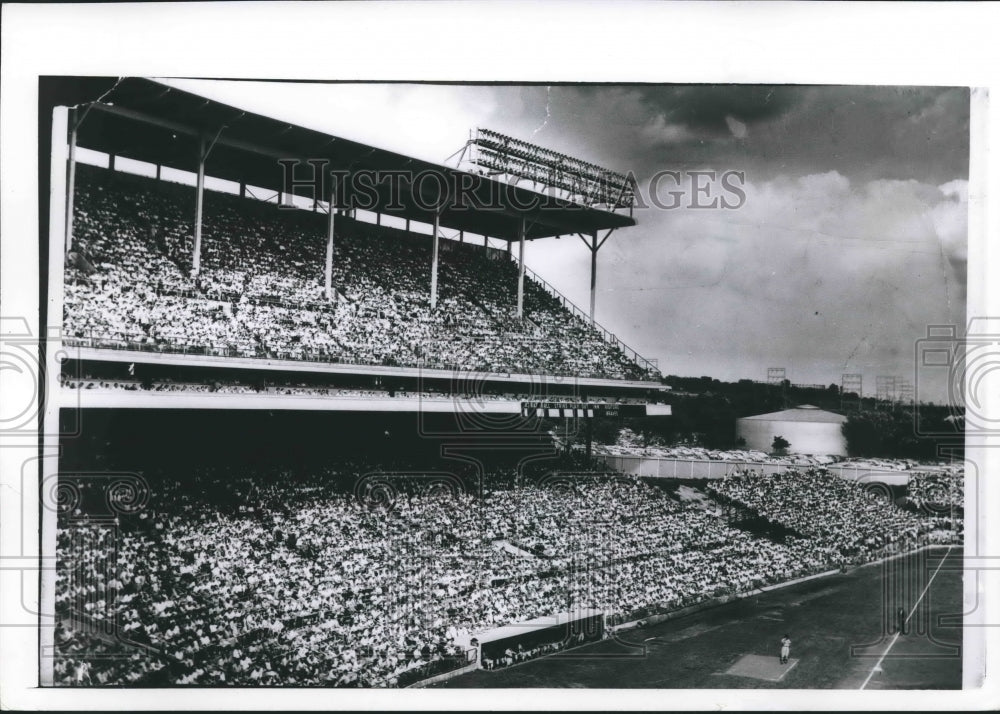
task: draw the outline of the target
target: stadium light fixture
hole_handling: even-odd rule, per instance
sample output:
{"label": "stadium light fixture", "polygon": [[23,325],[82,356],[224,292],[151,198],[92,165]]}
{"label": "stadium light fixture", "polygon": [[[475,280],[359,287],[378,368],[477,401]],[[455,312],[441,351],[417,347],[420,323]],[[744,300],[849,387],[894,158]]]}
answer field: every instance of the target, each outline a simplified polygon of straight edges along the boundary
{"label": "stadium light fixture", "polygon": [[612,211],[622,208],[632,209],[635,204],[635,182],[631,176],[487,129],[479,128],[469,143],[469,161],[488,175],[505,175],[569,194],[575,202],[590,206],[604,206]]}

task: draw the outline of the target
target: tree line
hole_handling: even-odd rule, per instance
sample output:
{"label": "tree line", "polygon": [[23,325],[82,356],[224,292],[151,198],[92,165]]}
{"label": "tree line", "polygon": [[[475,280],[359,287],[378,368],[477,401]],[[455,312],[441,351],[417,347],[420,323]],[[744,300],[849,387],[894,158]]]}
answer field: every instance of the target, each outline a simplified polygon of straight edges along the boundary
{"label": "tree line", "polygon": [[736,437],[736,419],[808,404],[848,416],[843,428],[850,456],[923,459],[942,458],[942,448],[959,448],[964,440],[963,422],[951,407],[922,403],[916,406],[901,406],[848,394],[843,400],[839,385],[817,386],[798,386],[790,383],[770,384],[748,380],[726,382],[709,377],[680,377],[671,375],[663,378],[663,383],[673,388],[667,399],[674,415],[667,417],[619,418],[594,418],[593,440],[603,443],[614,443],[621,428],[628,427],[646,444],[687,444],[722,450],[742,448]]}

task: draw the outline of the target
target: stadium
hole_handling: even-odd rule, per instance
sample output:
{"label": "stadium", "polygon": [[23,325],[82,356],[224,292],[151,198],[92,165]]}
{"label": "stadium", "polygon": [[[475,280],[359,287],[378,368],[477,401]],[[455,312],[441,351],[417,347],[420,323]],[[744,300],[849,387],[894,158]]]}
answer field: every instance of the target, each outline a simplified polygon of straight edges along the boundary
{"label": "stadium", "polygon": [[[55,506],[43,511],[43,541],[58,558],[54,578],[41,580],[43,609],[58,625],[42,633],[43,686],[308,686],[319,687],[500,686],[745,687],[961,687],[960,628],[942,626],[938,615],[961,612],[962,472],[953,466],[914,468],[899,482],[832,471],[821,462],[723,455],[719,473],[652,473],[592,447],[594,419],[671,419],[675,408],[659,368],[594,320],[599,249],[615,231],[627,246],[636,186],[627,175],[484,128],[472,134],[456,167],[440,165],[262,116],[148,79],[80,80],[52,112],[47,310],[62,329],[50,346],[62,367],[46,377],[46,433],[59,447],[58,465],[46,464],[42,488]],[[579,238],[590,253],[590,309],[578,307],[524,265],[525,242]],[[777,641],[793,630],[792,660],[778,662]]]}

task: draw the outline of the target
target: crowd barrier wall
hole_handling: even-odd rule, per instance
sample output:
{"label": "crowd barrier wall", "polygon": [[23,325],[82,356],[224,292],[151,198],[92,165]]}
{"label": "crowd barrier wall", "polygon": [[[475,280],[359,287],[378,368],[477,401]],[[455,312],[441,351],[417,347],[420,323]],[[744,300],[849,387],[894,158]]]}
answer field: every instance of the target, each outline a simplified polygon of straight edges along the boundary
{"label": "crowd barrier wall", "polygon": [[[740,471],[747,469],[768,475],[779,473],[795,468],[810,468],[805,466],[761,463],[751,461],[690,459],[635,456],[601,455],[601,459],[611,468],[622,473],[652,478],[681,479],[721,479]],[[833,464],[822,467],[844,479],[865,482],[880,482],[889,485],[906,485],[909,481],[909,472],[847,464],[843,465]]]}
{"label": "crowd barrier wall", "polygon": [[398,678],[398,687],[403,688],[422,688],[438,682],[447,680],[478,668],[478,651],[474,648],[468,648],[460,656],[437,659],[426,663],[400,674]]}

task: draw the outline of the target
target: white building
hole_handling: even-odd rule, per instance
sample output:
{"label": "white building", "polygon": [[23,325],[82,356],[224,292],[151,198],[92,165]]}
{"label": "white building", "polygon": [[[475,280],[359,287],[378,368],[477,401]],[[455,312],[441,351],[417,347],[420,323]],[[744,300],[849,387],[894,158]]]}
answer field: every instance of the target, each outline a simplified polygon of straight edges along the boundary
{"label": "white building", "polygon": [[745,440],[747,448],[768,452],[772,451],[772,442],[776,436],[782,436],[789,444],[788,453],[847,456],[847,445],[841,429],[847,417],[810,405],[802,405],[795,408],[737,419],[737,437]]}

